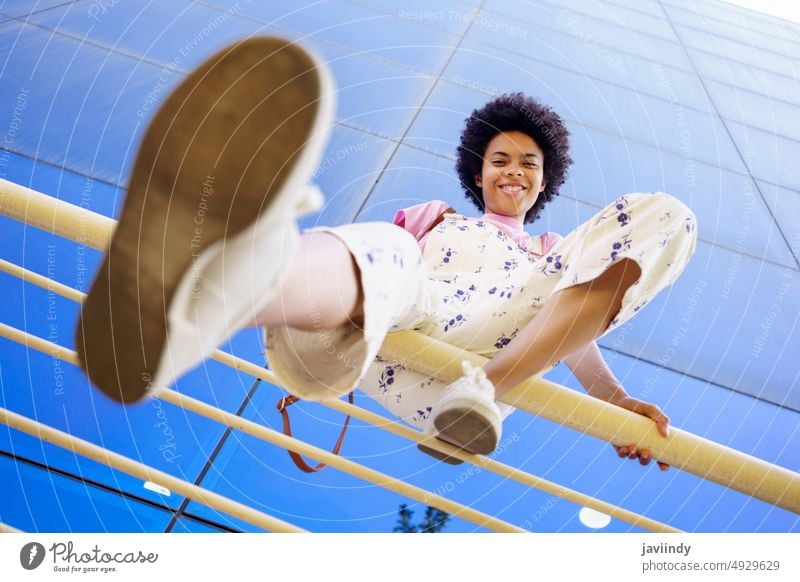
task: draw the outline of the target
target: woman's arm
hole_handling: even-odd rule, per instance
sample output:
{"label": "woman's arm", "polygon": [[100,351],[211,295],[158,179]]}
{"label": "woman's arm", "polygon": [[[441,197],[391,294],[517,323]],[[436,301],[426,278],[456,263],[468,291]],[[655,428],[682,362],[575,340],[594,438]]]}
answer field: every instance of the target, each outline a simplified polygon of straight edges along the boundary
{"label": "woman's arm", "polygon": [[628,396],[621,384],[615,377],[605,361],[596,343],[592,341],[564,358],[564,362],[571,370],[588,394],[599,399],[610,402]]}
{"label": "woman's arm", "polygon": [[[656,405],[631,397],[614,375],[604,359],[596,342],[592,341],[563,359],[589,395],[650,418],[655,422],[660,434],[666,438],[668,434],[669,419]],[[627,457],[632,459],[638,458],[641,464],[645,465],[649,463],[651,458],[647,449],[638,450],[635,445],[623,446],[614,446],[621,458]],[[659,462],[660,469],[666,470],[669,466]]]}

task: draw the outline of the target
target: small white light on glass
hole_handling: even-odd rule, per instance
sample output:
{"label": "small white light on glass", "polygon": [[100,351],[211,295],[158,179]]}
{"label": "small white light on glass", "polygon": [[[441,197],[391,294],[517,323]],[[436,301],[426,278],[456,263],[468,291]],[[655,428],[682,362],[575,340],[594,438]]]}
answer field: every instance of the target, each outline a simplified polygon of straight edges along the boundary
{"label": "small white light on glass", "polygon": [[582,524],[591,529],[601,529],[609,525],[611,520],[610,516],[587,507],[582,507],[579,513],[579,518]]}
{"label": "small white light on glass", "polygon": [[164,496],[170,496],[171,494],[170,490],[162,486],[157,484],[150,481],[144,481],[144,488]]}

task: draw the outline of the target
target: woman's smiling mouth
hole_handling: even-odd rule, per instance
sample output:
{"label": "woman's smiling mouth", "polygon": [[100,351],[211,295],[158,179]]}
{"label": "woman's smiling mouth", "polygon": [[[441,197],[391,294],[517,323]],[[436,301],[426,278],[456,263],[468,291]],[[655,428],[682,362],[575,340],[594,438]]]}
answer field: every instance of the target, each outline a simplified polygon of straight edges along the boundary
{"label": "woman's smiling mouth", "polygon": [[523,191],[527,189],[526,187],[520,184],[501,184],[498,188],[507,194],[513,195]]}

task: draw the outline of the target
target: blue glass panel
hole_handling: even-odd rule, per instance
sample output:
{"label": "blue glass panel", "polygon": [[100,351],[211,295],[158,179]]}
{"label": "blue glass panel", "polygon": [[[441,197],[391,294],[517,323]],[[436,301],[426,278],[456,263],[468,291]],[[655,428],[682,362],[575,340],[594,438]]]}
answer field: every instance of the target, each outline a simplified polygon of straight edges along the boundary
{"label": "blue glass panel", "polygon": [[[793,360],[800,351],[800,335],[797,328],[800,309],[800,296],[797,292],[800,276],[797,270],[768,263],[731,250],[699,242],[695,255],[684,273],[673,286],[666,289],[636,316],[624,336],[624,351],[655,363],[662,363],[696,377],[796,409],[800,408],[799,382]],[[603,341],[616,342],[624,332],[619,329]]]}
{"label": "blue glass panel", "polygon": [[[791,39],[787,25],[787,21],[761,12],[751,10],[725,2],[707,2],[700,0],[694,0],[691,4],[691,10],[699,16],[705,16],[718,19],[729,23],[754,29],[767,35],[786,36]],[[672,0],[663,2],[666,10],[675,7],[686,8],[686,2]]]}
{"label": "blue glass panel", "polygon": [[202,521],[196,520],[189,517],[183,516],[176,521],[170,530],[171,533],[225,533],[231,530],[215,527]]}
{"label": "blue glass panel", "polygon": [[[555,5],[544,4],[530,15],[531,4],[498,2],[496,12],[487,12],[484,28],[496,30],[496,44],[507,37],[527,36],[529,40],[536,38],[540,29],[544,28],[562,32],[582,42],[595,45],[599,50],[606,47],[691,71],[692,67],[680,45],[673,40],[666,40],[645,32],[638,32],[633,28],[561,8]],[[515,20],[508,21],[500,18],[499,14],[509,17],[516,16]],[[649,17],[639,16],[645,20]],[[489,3],[486,8],[494,5]]]}
{"label": "blue glass panel", "polygon": [[133,499],[36,467],[0,456],[0,480],[3,484],[3,498],[0,504],[0,521],[27,532],[163,532],[172,513]]}
{"label": "blue glass panel", "polygon": [[[139,118],[147,121],[181,76],[175,72],[188,72],[215,51],[233,41],[258,31],[295,37],[296,33],[279,29],[265,29],[255,22],[238,16],[238,10],[221,11],[201,5],[189,5],[180,2],[169,4],[152,4],[144,8],[129,4],[125,6],[130,14],[114,14],[114,18],[105,18],[99,23],[88,23],[84,13],[77,6],[61,14],[47,13],[36,21],[46,26],[55,26],[82,38],[89,38],[113,50],[123,49],[164,65],[167,69],[160,71],[157,81],[139,96],[129,89],[125,98],[137,101]],[[358,126],[389,135],[401,133],[413,116],[413,106],[420,101],[432,82],[430,78],[410,73],[407,69],[321,42],[316,39],[302,39],[331,65],[337,89],[337,100],[340,105],[340,118]],[[152,27],[151,21],[174,23],[166,29]]]}
{"label": "blue glass panel", "polygon": [[454,169],[454,162],[451,158],[435,155],[402,145],[395,154],[358,217],[358,221],[370,221],[377,220],[391,222],[397,210],[432,200],[441,200],[446,202],[457,211],[471,216],[479,211],[465,198]]}
{"label": "blue glass panel", "polygon": [[8,107],[15,107],[22,94],[25,103],[20,114],[21,122],[11,149],[52,164],[66,167],[111,183],[119,183],[128,172],[122,172],[134,155],[135,145],[130,138],[142,127],[142,119],[137,115],[147,95],[159,82],[159,70],[136,60],[31,26],[21,26],[15,21],[0,26],[0,46],[8,58],[5,70],[0,82],[0,90]]}
{"label": "blue glass panel", "polygon": [[582,18],[587,23],[593,20],[622,27],[636,36],[645,37],[649,35],[675,42],[675,37],[667,21],[644,13],[639,10],[632,10],[610,3],[587,2],[579,0],[571,0],[555,2],[517,3],[504,2],[500,0],[490,0],[482,6],[485,10],[499,13],[529,22],[544,23],[561,22],[568,13]]}
{"label": "blue glass panel", "polygon": [[661,18],[664,14],[659,0],[615,0],[604,3],[630,9],[634,11],[639,11],[645,14]]}
{"label": "blue glass panel", "polygon": [[385,62],[325,45],[318,45],[318,49],[331,67],[336,85],[337,119],[349,125],[387,137],[399,137],[405,132],[436,78],[417,74]]}
{"label": "blue glass panel", "polygon": [[790,246],[796,260],[800,263],[800,192],[788,190],[762,181],[757,181],[758,188],[772,211],[773,215],[783,234]]}
{"label": "blue glass panel", "polygon": [[764,70],[700,51],[689,50],[700,74],[705,78],[717,80],[736,87],[751,91],[790,103],[796,103],[800,87],[796,78]]}
{"label": "blue glass panel", "polygon": [[800,143],[775,134],[732,122],[725,122],[732,136],[743,156],[754,178],[764,180],[791,189],[800,190],[800,166],[796,163],[800,156]]}
{"label": "blue glass panel", "polygon": [[800,37],[795,36],[792,31],[782,26],[771,26],[768,32],[762,32],[750,25],[749,21],[743,17],[739,23],[733,23],[702,15],[665,3],[665,8],[670,20],[683,26],[697,29],[712,36],[725,38],[766,49],[782,54],[796,54],[800,47]]}
{"label": "blue glass panel", "polygon": [[800,124],[786,121],[800,119],[800,104],[794,104],[779,100],[706,79],[705,85],[721,115],[735,122],[758,128],[774,134],[780,135],[795,141],[800,141]]}
{"label": "blue glass panel", "polygon": [[[454,157],[458,143],[458,139],[465,120],[475,108],[483,106],[494,94],[440,82],[435,87],[425,103],[424,107],[420,108],[414,122],[403,140],[405,144],[421,148],[444,157]],[[442,78],[453,78],[448,73]]]}
{"label": "blue glass panel", "polygon": [[29,0],[4,0],[0,6],[4,14],[15,17],[24,17],[30,14],[49,9],[64,3],[64,0],[35,0],[32,2]]}
{"label": "blue glass panel", "polygon": [[379,176],[382,169],[391,152],[396,146],[395,142],[337,124],[333,129],[330,141],[312,179],[325,195],[326,203],[320,213],[305,217],[300,221],[301,227],[306,228],[322,225],[338,225],[352,221]]}
{"label": "blue glass panel", "polygon": [[[718,118],[693,109],[676,106],[668,100],[650,97],[546,65],[535,63],[485,47],[480,54],[461,51],[453,58],[444,76],[467,78],[469,71],[482,70],[481,82],[500,91],[521,91],[538,97],[568,119],[606,130],[679,154],[686,149],[688,139],[694,156],[699,160],[736,170],[741,163],[731,140]],[[459,86],[438,84],[411,127],[407,142],[440,154],[452,155],[464,119],[475,106],[483,105],[490,97]]]}
{"label": "blue glass panel", "polygon": [[677,25],[677,31],[683,43],[690,48],[704,51],[733,60],[796,78],[800,73],[800,68],[797,64],[797,54],[773,52],[761,49],[760,47],[709,35],[705,32]]}
{"label": "blue glass panel", "polygon": [[415,70],[433,74],[438,72],[458,40],[456,36],[407,20],[403,20],[375,11],[370,8],[339,0],[331,1],[287,12],[286,8],[279,3],[271,2],[253,2],[242,4],[240,15],[252,18],[263,23],[289,29],[319,40],[335,42],[352,50],[387,59]]}
{"label": "blue glass panel", "polygon": [[359,3],[373,9],[390,15],[401,20],[409,20],[427,26],[443,30],[456,35],[462,35],[470,25],[470,21],[477,11],[474,6],[467,6],[468,3],[457,0],[438,0],[435,4],[422,0],[360,0]]}
{"label": "blue glass panel", "polygon": [[755,186],[746,174],[734,172],[696,161],[693,147],[687,147],[684,155],[678,155],[630,141],[622,137],[577,125],[572,133],[571,144],[572,157],[575,161],[570,180],[580,200],[588,202],[596,208],[601,208],[623,193],[661,191],[669,193],[681,200],[693,210],[698,220],[698,235],[703,240],[747,254],[788,265],[795,265],[795,261],[781,237],[777,236],[772,218]]}
{"label": "blue glass panel", "polygon": [[[525,28],[518,34],[498,34],[487,27],[473,27],[466,38],[540,61],[545,62],[577,72],[586,77],[632,88],[651,95],[705,110],[711,109],[701,83],[695,74],[660,62],[659,55],[650,60],[618,50],[600,45],[580,35],[577,30],[558,31],[542,28],[529,32]],[[484,73],[477,68],[466,80],[455,76],[445,77],[455,82],[469,86],[473,79],[482,77]],[[482,50],[479,45],[467,44],[466,48],[480,54]],[[536,65],[530,64],[529,70],[537,71]]]}
{"label": "blue glass panel", "polygon": [[237,40],[258,32],[268,33],[260,23],[237,16],[239,11],[235,6],[226,10],[178,0],[169,2],[140,3],[134,2],[115,2],[75,3],[31,17],[31,21],[77,39],[90,40],[106,48],[130,55],[135,55],[149,64],[158,63],[179,71],[189,71],[219,49]]}
{"label": "blue glass panel", "polygon": [[[294,0],[293,2],[284,4],[275,3],[271,6],[262,8],[267,12],[262,13],[270,23],[278,26],[282,25],[281,20],[288,15],[314,9],[325,9],[325,5],[328,0]],[[210,0],[204,4],[210,5],[222,10],[240,12],[242,3],[238,0]],[[253,13],[248,12],[246,17],[256,19]]]}
{"label": "blue glass panel", "polygon": [[[152,3],[145,6],[134,3],[117,3],[96,18],[87,18],[85,5],[70,7],[37,17],[36,21],[80,37],[87,35],[109,47],[124,48],[133,53],[182,70],[190,69],[215,50],[237,39],[253,33],[300,37],[303,42],[333,42],[363,54],[372,54],[416,70],[431,73],[437,72],[457,40],[454,36],[427,26],[422,26],[409,19],[401,19],[361,6],[337,0],[308,6],[293,5],[289,8],[274,2],[256,2],[246,3],[212,2],[216,7],[186,2]],[[167,24],[153,28],[154,21]]]}

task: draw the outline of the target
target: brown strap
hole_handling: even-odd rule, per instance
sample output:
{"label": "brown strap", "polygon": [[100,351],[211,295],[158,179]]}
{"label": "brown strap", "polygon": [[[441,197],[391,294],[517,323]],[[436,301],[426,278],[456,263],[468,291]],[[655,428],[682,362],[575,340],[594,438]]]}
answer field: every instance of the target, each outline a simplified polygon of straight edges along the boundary
{"label": "brown strap", "polygon": [[[278,410],[282,415],[283,423],[283,431],[285,435],[292,437],[289,414],[286,408],[292,404],[300,400],[297,396],[290,395],[284,397],[279,400],[276,406]],[[297,467],[304,472],[310,473],[319,471],[326,467],[326,464],[320,463],[314,467],[310,466],[301,456],[293,451],[288,450],[289,455]],[[332,454],[339,455],[346,430],[349,424],[350,416],[348,415],[345,421],[339,436],[332,450]],[[348,393],[348,400],[351,405],[354,401],[354,392]]]}

